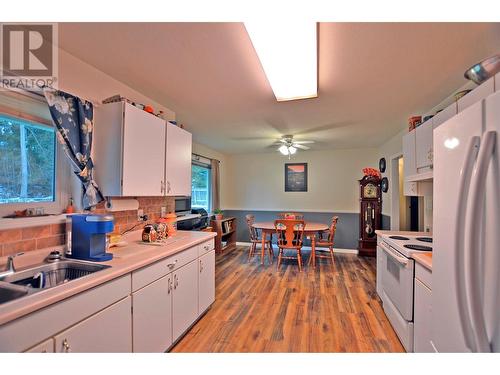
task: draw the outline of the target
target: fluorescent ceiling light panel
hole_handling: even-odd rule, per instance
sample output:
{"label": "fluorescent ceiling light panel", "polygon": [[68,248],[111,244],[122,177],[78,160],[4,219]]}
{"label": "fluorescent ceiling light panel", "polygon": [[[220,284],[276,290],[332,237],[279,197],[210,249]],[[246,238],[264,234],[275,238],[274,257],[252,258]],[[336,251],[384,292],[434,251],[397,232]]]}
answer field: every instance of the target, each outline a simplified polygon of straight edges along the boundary
{"label": "fluorescent ceiling light panel", "polygon": [[318,93],[317,60],[317,27],[315,22],[291,21],[255,22],[245,22],[245,26],[262,65],[268,80],[278,101],[284,101],[317,97]]}

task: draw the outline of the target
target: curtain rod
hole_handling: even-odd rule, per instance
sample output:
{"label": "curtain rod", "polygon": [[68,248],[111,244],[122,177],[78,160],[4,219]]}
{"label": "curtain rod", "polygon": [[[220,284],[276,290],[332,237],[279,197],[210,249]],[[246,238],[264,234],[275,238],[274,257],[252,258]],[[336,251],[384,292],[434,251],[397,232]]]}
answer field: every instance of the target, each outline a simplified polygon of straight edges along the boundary
{"label": "curtain rod", "polygon": [[207,157],[199,154],[193,153],[191,154],[198,157],[200,157],[210,160],[214,160],[220,163],[220,160],[212,158]]}

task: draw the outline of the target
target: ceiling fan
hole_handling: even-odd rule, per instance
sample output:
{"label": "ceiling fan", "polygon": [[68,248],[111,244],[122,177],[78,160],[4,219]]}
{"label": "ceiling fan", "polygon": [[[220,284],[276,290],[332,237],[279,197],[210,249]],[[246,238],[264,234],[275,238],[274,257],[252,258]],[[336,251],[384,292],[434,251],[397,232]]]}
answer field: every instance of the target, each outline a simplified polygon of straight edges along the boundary
{"label": "ceiling fan", "polygon": [[303,144],[311,144],[316,142],[304,140],[296,141],[293,140],[293,135],[285,135],[279,140],[272,145],[277,146],[281,146],[277,150],[284,155],[288,155],[289,160],[291,156],[297,152],[297,149],[307,150],[311,148]]}

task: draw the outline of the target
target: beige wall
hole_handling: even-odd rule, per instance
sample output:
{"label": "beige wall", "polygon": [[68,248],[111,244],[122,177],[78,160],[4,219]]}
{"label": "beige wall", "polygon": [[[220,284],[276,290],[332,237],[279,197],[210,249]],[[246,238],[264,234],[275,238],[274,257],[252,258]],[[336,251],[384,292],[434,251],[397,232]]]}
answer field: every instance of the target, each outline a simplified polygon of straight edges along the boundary
{"label": "beige wall", "polygon": [[[290,161],[277,152],[271,153],[232,155],[227,159],[229,182],[226,186],[226,195],[223,209],[249,210],[289,210],[331,212],[359,212],[358,180],[362,177],[362,167],[375,167],[377,159],[377,149],[354,149],[352,150],[334,150],[299,152]],[[284,192],[284,165],[288,162],[308,162],[308,192]]]}

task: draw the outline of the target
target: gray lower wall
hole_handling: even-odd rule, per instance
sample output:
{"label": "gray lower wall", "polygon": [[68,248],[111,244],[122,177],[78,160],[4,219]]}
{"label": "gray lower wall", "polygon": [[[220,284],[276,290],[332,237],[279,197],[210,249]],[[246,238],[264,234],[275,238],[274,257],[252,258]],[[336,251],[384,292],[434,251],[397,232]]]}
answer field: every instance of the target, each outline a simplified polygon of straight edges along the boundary
{"label": "gray lower wall", "polygon": [[[305,212],[300,211],[304,214],[306,220],[329,224],[333,215],[339,217],[335,239],[336,248],[357,249],[358,245],[359,231],[359,213],[337,213],[333,212],[329,213]],[[237,217],[237,242],[249,242],[249,234],[245,219],[246,214],[254,214],[256,221],[274,221],[277,217],[278,213],[283,211],[254,211],[232,210],[225,210],[223,214],[227,217]],[[386,230],[390,229],[390,216],[386,215],[382,215],[382,229]]]}

